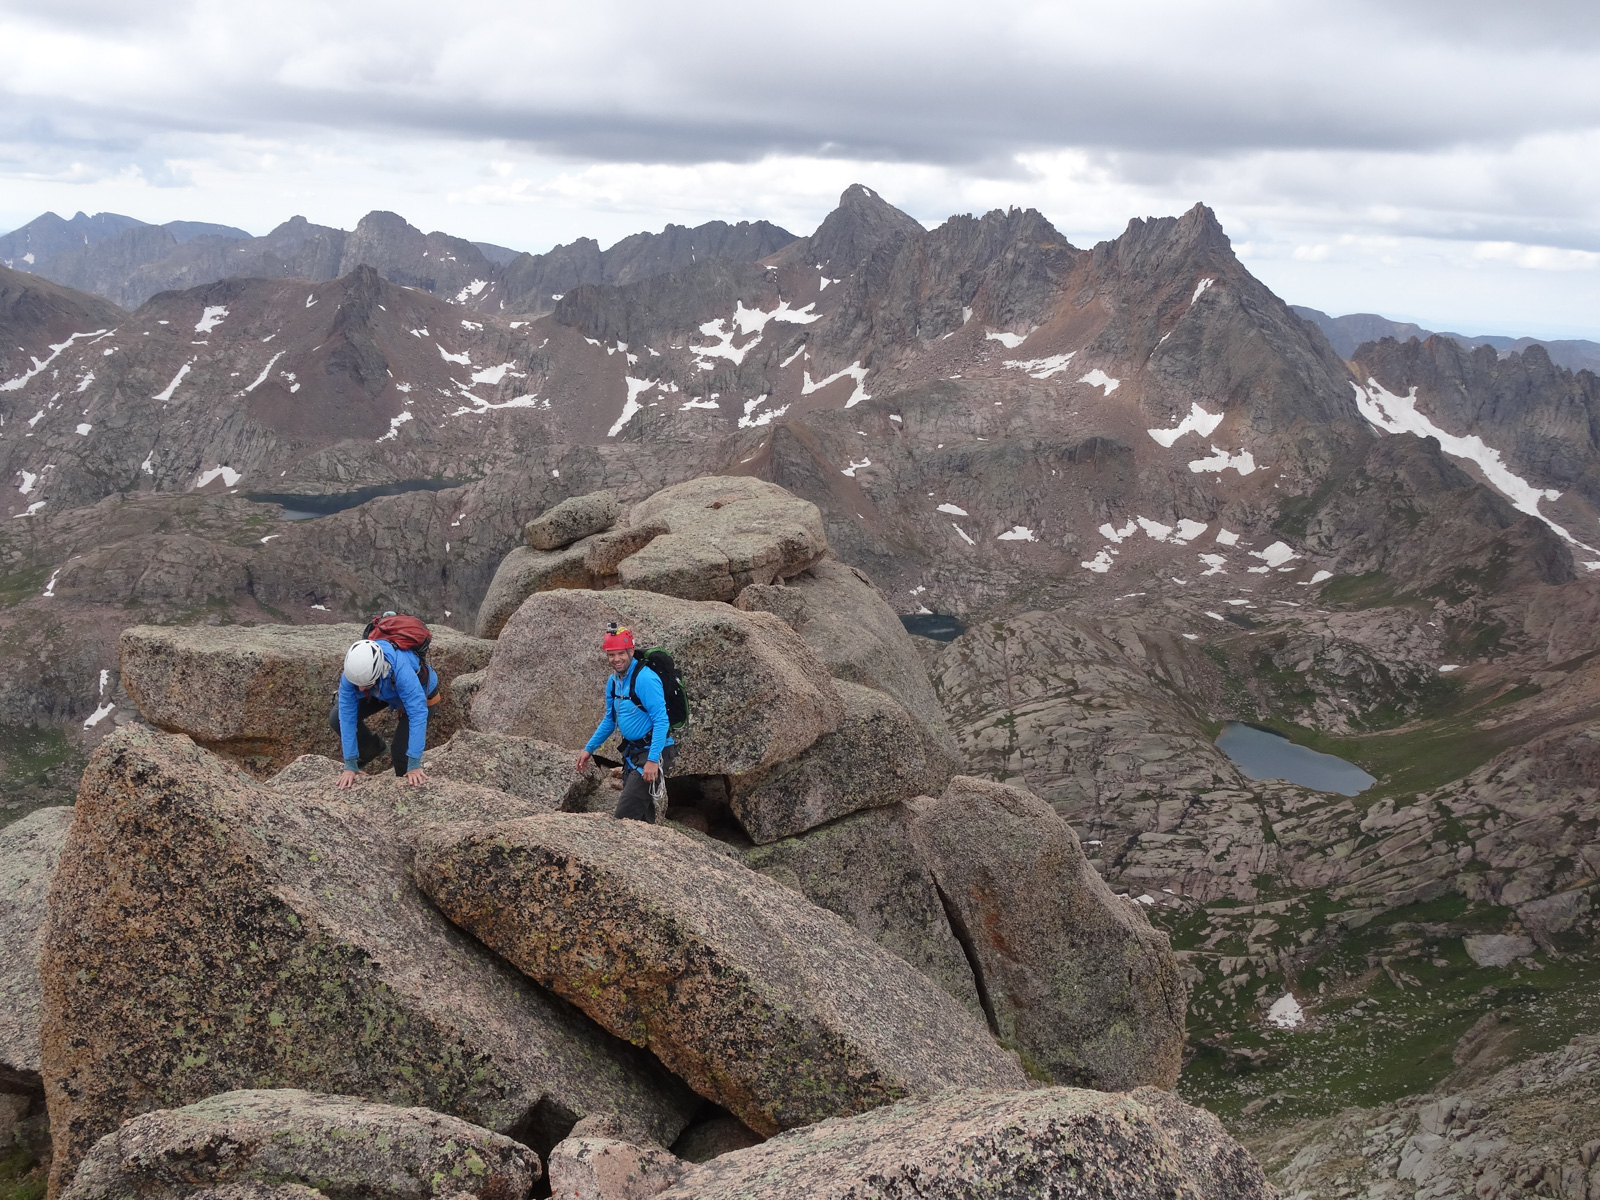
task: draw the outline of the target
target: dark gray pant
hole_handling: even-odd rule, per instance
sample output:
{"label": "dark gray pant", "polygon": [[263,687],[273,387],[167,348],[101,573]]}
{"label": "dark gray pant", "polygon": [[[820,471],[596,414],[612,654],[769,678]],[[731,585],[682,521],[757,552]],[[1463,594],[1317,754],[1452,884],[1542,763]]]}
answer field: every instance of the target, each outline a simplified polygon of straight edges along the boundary
{"label": "dark gray pant", "polygon": [[[651,785],[644,780],[642,774],[632,768],[625,753],[623,772],[623,786],[614,814],[617,819],[638,820],[647,823],[654,823],[656,818],[655,804],[651,796]],[[663,751],[659,765],[663,780],[675,758],[676,746],[666,746]],[[642,749],[632,756],[642,762],[646,752]]]}

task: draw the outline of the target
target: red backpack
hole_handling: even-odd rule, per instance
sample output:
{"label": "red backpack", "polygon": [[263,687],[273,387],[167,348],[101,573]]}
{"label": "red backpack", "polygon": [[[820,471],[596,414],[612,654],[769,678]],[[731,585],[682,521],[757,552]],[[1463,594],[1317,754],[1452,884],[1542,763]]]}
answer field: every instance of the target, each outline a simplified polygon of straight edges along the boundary
{"label": "red backpack", "polygon": [[368,622],[363,634],[363,640],[383,640],[397,648],[414,652],[420,666],[424,664],[427,651],[431,642],[431,633],[424,622],[413,616],[389,612]]}

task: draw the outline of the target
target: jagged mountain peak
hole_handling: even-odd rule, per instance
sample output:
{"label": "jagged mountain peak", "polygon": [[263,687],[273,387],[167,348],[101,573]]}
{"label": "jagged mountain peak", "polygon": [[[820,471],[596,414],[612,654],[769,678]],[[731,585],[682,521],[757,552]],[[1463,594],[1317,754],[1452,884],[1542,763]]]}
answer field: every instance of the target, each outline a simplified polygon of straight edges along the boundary
{"label": "jagged mountain peak", "polygon": [[1114,263],[1118,270],[1132,274],[1163,275],[1163,265],[1179,258],[1201,258],[1216,266],[1236,264],[1230,241],[1213,211],[1202,203],[1197,203],[1180,217],[1131,218],[1122,234],[1116,240],[1098,244],[1094,252],[1102,263]]}
{"label": "jagged mountain peak", "polygon": [[853,184],[842,193],[837,207],[825,219],[808,241],[807,253],[815,263],[841,266],[864,262],[878,247],[897,237],[922,235],[925,231],[919,221],[887,202],[878,193],[860,184]]}

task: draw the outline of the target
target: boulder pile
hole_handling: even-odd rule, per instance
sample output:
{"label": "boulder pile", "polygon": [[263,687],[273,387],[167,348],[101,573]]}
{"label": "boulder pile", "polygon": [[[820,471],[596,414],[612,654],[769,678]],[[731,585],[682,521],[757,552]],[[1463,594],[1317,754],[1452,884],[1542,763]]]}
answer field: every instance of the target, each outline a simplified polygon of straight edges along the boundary
{"label": "boulder pile", "polygon": [[[965,776],[914,645],[869,579],[830,557],[813,507],[753,479],[700,479],[623,510],[610,496],[579,497],[530,522],[523,558],[651,529],[649,540],[575,586],[549,577],[517,599],[489,642],[439,629],[431,655],[460,701],[430,734],[423,787],[379,775],[343,791],[326,720],[342,650],[360,629],[130,630],[123,643],[125,681],[145,717],[102,740],[85,773],[76,808],[2,834],[0,942],[22,954],[1,978],[20,1015],[0,1046],[47,1096],[53,1140],[52,1195],[299,1200],[465,1195],[523,1200],[547,1166],[553,1195],[592,1198],[1054,1194],[1269,1197],[1258,1169],[1212,1120],[1157,1089],[1174,1085],[1183,1039],[1183,992],[1166,938],[1098,879],[1062,818],[1026,791]],[[600,632],[613,620],[675,656],[692,699],[662,823],[613,820],[615,778],[573,764],[601,714]]]}

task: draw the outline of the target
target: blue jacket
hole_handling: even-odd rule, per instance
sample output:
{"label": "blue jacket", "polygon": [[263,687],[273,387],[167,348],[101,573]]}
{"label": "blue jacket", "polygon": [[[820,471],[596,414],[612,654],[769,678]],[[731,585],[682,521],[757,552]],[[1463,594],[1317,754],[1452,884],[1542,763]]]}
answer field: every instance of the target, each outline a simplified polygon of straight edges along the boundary
{"label": "blue jacket", "polygon": [[[606,687],[606,713],[584,749],[592,754],[614,731],[619,731],[624,740],[637,741],[649,736],[650,745],[647,757],[650,762],[659,762],[663,749],[674,742],[668,732],[669,722],[662,683],[658,675],[635,660],[622,677],[609,672]],[[635,687],[642,710],[629,698],[629,680],[636,675]]]}
{"label": "blue jacket", "polygon": [[418,676],[418,662],[416,654],[380,640],[376,642],[391,667],[388,674],[373,687],[363,692],[341,674],[338,698],[343,758],[346,769],[358,770],[357,726],[359,721],[358,706],[363,697],[374,697],[394,709],[404,709],[409,720],[408,770],[420,769],[426,741],[428,714],[427,696],[435,687],[438,678],[431,667],[426,668],[428,678],[425,686]]}

